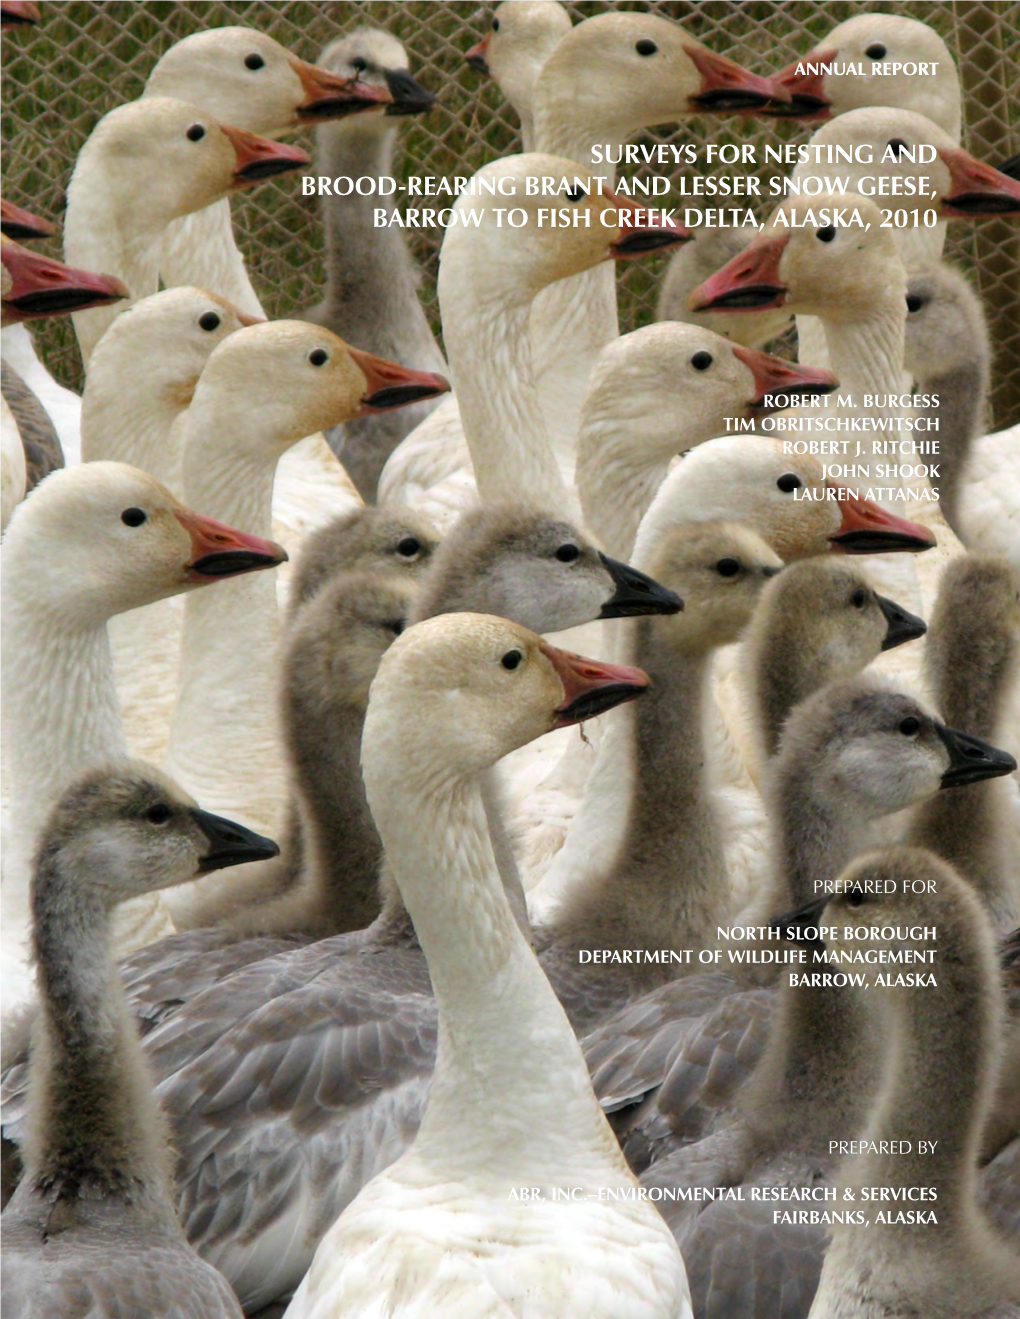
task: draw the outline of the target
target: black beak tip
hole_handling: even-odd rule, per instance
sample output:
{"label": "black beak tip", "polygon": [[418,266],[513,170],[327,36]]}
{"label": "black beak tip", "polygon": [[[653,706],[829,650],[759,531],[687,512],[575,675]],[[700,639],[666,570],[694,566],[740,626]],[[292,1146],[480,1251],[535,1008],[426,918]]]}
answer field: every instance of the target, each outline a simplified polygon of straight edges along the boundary
{"label": "black beak tip", "polygon": [[489,67],[483,55],[466,55],[465,58],[468,65],[477,71],[485,75],[489,75]]}
{"label": "black beak tip", "polygon": [[600,552],[598,557],[609,573],[616,588],[615,594],[603,604],[599,615],[600,619],[641,616],[656,614],[673,615],[683,610],[683,601],[678,594],[630,566],[610,558]]}
{"label": "black beak tip", "polygon": [[949,752],[950,762],[941,779],[942,789],[962,786],[1013,773],[1017,770],[1017,761],[1011,754],[968,734],[936,723],[936,731]]}
{"label": "black beak tip", "polygon": [[394,102],[386,108],[386,116],[405,116],[425,113],[436,104],[438,98],[419,83],[405,70],[385,70],[385,80]]}
{"label": "black beak tip", "polygon": [[191,815],[209,842],[209,848],[200,858],[199,873],[203,874],[241,864],[272,859],[280,854],[280,848],[276,842],[228,819],[194,808]]}
{"label": "black beak tip", "polygon": [[927,632],[927,625],[924,620],[912,614],[894,602],[876,593],[876,598],[887,623],[887,631],[881,646],[882,651],[886,651],[922,636]]}
{"label": "black beak tip", "polygon": [[245,550],[231,550],[210,553],[197,559],[190,567],[195,571],[207,577],[226,577],[259,569],[276,567],[287,559],[286,553],[281,557]]}

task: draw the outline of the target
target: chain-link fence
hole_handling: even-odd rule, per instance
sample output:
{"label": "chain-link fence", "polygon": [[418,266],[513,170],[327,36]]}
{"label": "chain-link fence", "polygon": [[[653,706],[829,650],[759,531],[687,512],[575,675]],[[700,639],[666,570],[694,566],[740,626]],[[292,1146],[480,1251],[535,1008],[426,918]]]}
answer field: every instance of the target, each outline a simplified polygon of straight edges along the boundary
{"label": "chain-link fence", "polygon": [[[413,71],[440,100],[431,113],[403,128],[400,170],[406,174],[465,175],[494,157],[520,149],[515,117],[494,85],[466,65],[462,54],[488,30],[491,9],[459,0],[286,0],[276,4],[264,0],[49,0],[39,29],[16,31],[3,42],[3,96],[4,196],[57,220],[77,153],[99,118],[114,106],[138,96],[155,61],[174,41],[211,26],[241,23],[268,33],[302,57],[313,61],[327,41],[363,22],[386,28],[405,44]],[[996,164],[1020,151],[1020,4],[1015,0],[845,2],[841,0],[657,0],[648,4],[580,2],[566,4],[575,21],[610,8],[645,8],[682,23],[693,36],[756,72],[774,72],[813,47],[837,23],[866,10],[902,14],[927,22],[945,39],[957,62],[965,90],[965,145],[980,158]],[[324,280],[322,230],[315,199],[301,197],[292,176],[263,186],[233,203],[239,241],[249,261],[256,286],[271,316],[286,316],[319,300]],[[993,405],[996,425],[1005,426],[1020,417],[1020,224],[1004,219],[953,223],[945,255],[968,271],[986,303],[996,352]],[[673,134],[649,135],[649,140],[805,140],[812,130],[796,123],[705,116],[691,120]],[[664,258],[627,263],[620,284],[621,329],[630,330],[651,320]],[[79,386],[81,370],[69,325],[47,320],[37,332],[48,366],[64,382]],[[442,233],[437,231],[409,231],[409,240],[425,271],[423,294],[434,321],[436,257]],[[59,238],[49,248],[59,256]]]}

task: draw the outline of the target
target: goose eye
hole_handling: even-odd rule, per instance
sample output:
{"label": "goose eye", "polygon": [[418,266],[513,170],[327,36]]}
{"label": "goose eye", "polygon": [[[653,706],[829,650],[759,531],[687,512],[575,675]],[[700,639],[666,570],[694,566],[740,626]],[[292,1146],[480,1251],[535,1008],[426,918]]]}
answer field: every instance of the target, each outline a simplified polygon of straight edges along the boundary
{"label": "goose eye", "polygon": [[412,536],[408,536],[401,539],[397,546],[397,550],[400,555],[407,558],[413,557],[419,553],[421,549],[421,545],[417,538]]}
{"label": "goose eye", "polygon": [[368,63],[363,57],[356,57],[351,60],[351,67],[357,72],[362,72],[368,69]]}
{"label": "goose eye", "polygon": [[899,731],[906,736],[913,736],[920,730],[920,722],[916,717],[908,716],[899,723]]}
{"label": "goose eye", "polygon": [[564,563],[572,562],[579,558],[581,551],[577,545],[570,543],[565,543],[558,548],[555,553],[556,559]]}
{"label": "goose eye", "polygon": [[202,124],[196,123],[190,126],[186,132],[187,139],[193,142],[201,140],[206,134],[206,129]]}
{"label": "goose eye", "polygon": [[329,354],[325,349],[317,348],[310,353],[308,359],[312,365],[318,367],[329,361]]}
{"label": "goose eye", "polygon": [[214,312],[210,311],[203,314],[199,319],[198,323],[201,329],[208,332],[212,332],[220,326],[221,322],[220,316]]}
{"label": "goose eye", "polygon": [[642,39],[637,42],[635,48],[638,54],[646,57],[657,53],[658,47],[655,42],[649,39]]}
{"label": "goose eye", "polygon": [[832,242],[836,235],[836,230],[834,226],[827,226],[818,230],[816,236],[818,240],[827,243]]}
{"label": "goose eye", "polygon": [[691,359],[691,364],[697,371],[705,371],[711,366],[714,360],[712,354],[703,350],[696,353]]}
{"label": "goose eye", "polygon": [[917,313],[924,305],[924,300],[920,295],[912,294],[908,294],[906,300],[907,309],[909,313]]}
{"label": "goose eye", "polygon": [[401,619],[394,619],[383,624],[384,628],[392,633],[396,636],[400,636],[405,628],[405,620]]}
{"label": "goose eye", "polygon": [[145,818],[150,822],[157,825],[162,825],[169,821],[172,815],[171,808],[164,803],[157,803],[148,809],[145,813]]}
{"label": "goose eye", "polygon": [[123,511],[121,515],[121,519],[124,524],[132,528],[137,527],[143,524],[147,521],[147,514],[142,508],[132,507]]}
{"label": "goose eye", "polygon": [[802,482],[796,474],[792,473],[788,473],[780,476],[777,480],[776,484],[778,489],[785,493],[790,493],[794,490],[801,487]]}
{"label": "goose eye", "polygon": [[874,60],[883,60],[887,52],[886,46],[880,43],[874,43],[865,49],[865,54],[870,58]]}
{"label": "goose eye", "polygon": [[717,572],[722,576],[726,578],[730,578],[735,576],[741,571],[741,564],[739,559],[731,557],[724,557],[717,562],[715,566]]}
{"label": "goose eye", "polygon": [[265,60],[260,54],[252,53],[247,56],[244,61],[245,67],[253,71],[265,67]]}
{"label": "goose eye", "polygon": [[897,159],[904,153],[908,151],[907,143],[901,139],[895,138],[888,142],[888,147],[893,150]]}
{"label": "goose eye", "polygon": [[862,588],[858,588],[854,593],[851,599],[853,606],[858,609],[863,609],[867,602],[867,592]]}
{"label": "goose eye", "polygon": [[494,18],[492,22],[492,30],[498,32],[500,29],[500,21],[498,18]]}
{"label": "goose eye", "polygon": [[572,202],[577,202],[587,195],[586,191],[582,187],[578,186],[578,187],[566,193],[567,198]]}
{"label": "goose eye", "polygon": [[854,890],[847,894],[847,903],[850,907],[857,908],[864,904],[866,900],[866,896],[862,891]]}
{"label": "goose eye", "polygon": [[504,654],[501,659],[501,663],[504,668],[511,671],[516,670],[523,660],[523,655],[521,651],[514,649]]}

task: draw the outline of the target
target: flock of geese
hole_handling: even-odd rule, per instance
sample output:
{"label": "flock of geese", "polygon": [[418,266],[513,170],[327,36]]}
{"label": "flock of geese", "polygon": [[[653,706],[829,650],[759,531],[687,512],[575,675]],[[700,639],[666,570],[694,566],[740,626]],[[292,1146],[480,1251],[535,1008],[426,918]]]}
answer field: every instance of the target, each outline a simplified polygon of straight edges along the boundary
{"label": "flock of geese", "polygon": [[[108,110],[82,148],[67,190],[63,265],[26,245],[54,227],[6,199],[3,205],[4,1305],[12,1319],[179,1319],[283,1315],[296,1319],[1005,1319],[1020,1317],[1020,736],[1020,432],[987,430],[992,347],[974,288],[940,258],[947,225],[1020,212],[1020,181],[963,151],[961,89],[950,50],[923,22],[869,11],[834,28],[807,56],[816,70],[752,74],[649,12],[609,10],[575,24],[554,0],[503,2],[467,61],[494,78],[519,115],[524,150],[479,169],[442,241],[439,289],[445,357],[417,300],[418,274],[398,229],[373,227],[371,195],[322,198],[329,280],[319,306],[267,321],[230,228],[232,192],[312,165],[308,150],[276,140],[313,124],[319,175],[389,176],[403,118],[433,111],[394,35],[359,27],[306,63],[257,30],[226,26],[193,34],[163,53],[138,100]],[[824,173],[869,227],[788,223],[805,198],[792,193],[756,228],[688,230],[593,182],[591,147],[706,114],[798,118],[838,163],[795,167],[794,184]],[[938,454],[895,456],[878,501],[783,441],[824,433],[762,426],[841,418],[845,436],[937,439]],[[673,248],[655,324],[620,335],[612,261]],[[88,377],[80,399],[47,375],[26,323],[71,313]],[[928,224],[883,227],[881,205],[925,177]],[[525,178],[549,177],[573,223],[541,227]],[[764,351],[796,316],[800,363]],[[2,0],[5,26],[39,21],[29,0]],[[512,187],[527,224],[501,226],[496,208]],[[936,66],[931,75],[854,73],[890,62]]]}

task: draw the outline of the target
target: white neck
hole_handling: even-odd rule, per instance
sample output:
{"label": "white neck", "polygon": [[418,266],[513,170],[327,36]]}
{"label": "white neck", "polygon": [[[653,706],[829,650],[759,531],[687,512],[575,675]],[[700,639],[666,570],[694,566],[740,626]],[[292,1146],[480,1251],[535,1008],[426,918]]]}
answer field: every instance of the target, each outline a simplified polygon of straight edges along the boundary
{"label": "white neck", "polygon": [[[271,572],[260,571],[189,594],[186,603],[179,692],[172,719],[166,765],[172,776],[208,809],[236,816],[268,833],[278,828],[286,800],[285,777],[275,704],[278,621],[276,583]],[[231,444],[230,423],[213,408],[192,405],[184,426],[183,485],[186,504],[253,535],[271,537],[273,480],[280,448]]]}
{"label": "white neck", "polygon": [[[640,443],[635,443],[632,435],[618,417],[593,417],[582,412],[577,454],[576,483],[586,523],[609,555],[625,561],[631,557],[639,525],[668,471],[671,458],[686,446],[676,430],[671,431],[671,443],[659,453],[649,451],[647,430],[643,429]],[[655,419],[649,419],[648,428],[654,427]]]}
{"label": "white neck", "polygon": [[130,291],[131,299],[73,314],[72,318],[84,363],[87,367],[93,348],[119,313],[131,303],[158,292],[160,237],[171,217],[155,212],[148,206],[125,207],[103,184],[102,176],[86,178],[92,186],[85,187],[86,180],[71,180],[64,231],[64,259],[70,266],[114,275],[125,283]]}
{"label": "white neck", "polygon": [[[836,394],[850,394],[855,402],[850,415],[894,423],[908,410],[882,400],[903,393],[903,358],[906,310],[904,299],[897,297],[875,303],[870,316],[848,323],[822,319],[830,365],[841,384]],[[874,587],[914,612],[925,613],[914,555],[899,553],[867,557],[867,576]],[[913,459],[871,452],[873,439],[911,439],[914,432],[882,429],[863,433],[861,462],[869,466],[873,480],[851,480],[846,483],[866,494],[869,488],[911,493],[928,488],[925,477],[906,479],[898,475],[877,477],[875,464],[884,463],[890,468]],[[909,516],[907,502],[894,496],[874,500],[900,517]],[[867,395],[879,397],[879,404],[866,405],[863,401]]]}
{"label": "white neck", "polygon": [[19,583],[10,571],[5,580],[2,711],[5,773],[9,794],[9,836],[4,864],[4,918],[27,921],[27,889],[31,860],[38,834],[56,800],[72,781],[97,763],[126,754],[105,623],[80,623],[49,615],[31,593],[31,574]]}
{"label": "white neck", "polygon": [[[581,408],[590,373],[599,351],[619,335],[617,310],[615,262],[607,261],[592,269],[553,284],[541,291],[534,301],[531,318],[531,338],[539,397],[557,457],[568,483],[572,478]],[[615,182],[615,165],[591,165],[591,147],[596,143],[610,142],[614,156],[623,139],[614,125],[599,135],[592,125],[576,123],[576,112],[557,103],[536,113],[535,150],[575,160],[585,172],[590,169],[606,179],[605,188],[612,188]]]}
{"label": "white neck", "polygon": [[[440,276],[444,336],[466,441],[471,455],[479,494],[486,500],[520,499],[541,508],[555,509],[565,517],[581,516],[575,494],[566,487],[554,457],[535,386],[528,329],[531,293],[527,290],[513,300],[502,291],[499,297],[485,298],[483,273],[473,270],[469,261],[459,262],[455,273],[449,260]],[[457,297],[443,296],[444,275],[457,280]]]}
{"label": "white neck", "polygon": [[486,1189],[532,1177],[536,1185],[568,1173],[576,1186],[607,1180],[631,1184],[632,1179],[592,1092],[579,1045],[546,978],[518,928],[502,888],[485,825],[485,812],[477,779],[434,780],[426,787],[400,764],[388,791],[393,805],[372,803],[387,853],[427,959],[440,1014],[439,1045],[427,1109],[412,1153],[418,1159],[440,1163],[450,1180],[485,1181]]}
{"label": "white neck", "polygon": [[263,317],[265,313],[251,284],[243,256],[237,246],[232,227],[230,198],[224,198],[203,209],[171,221],[162,234],[159,253],[159,270],[165,287],[194,286],[215,292],[249,315]]}
{"label": "white neck", "polygon": [[154,387],[143,369],[120,372],[98,389],[95,371],[89,376],[82,402],[82,461],[110,460],[127,463],[147,472],[175,493],[179,488],[181,458],[179,432],[173,426],[183,409],[181,402],[168,399],[165,393]]}

